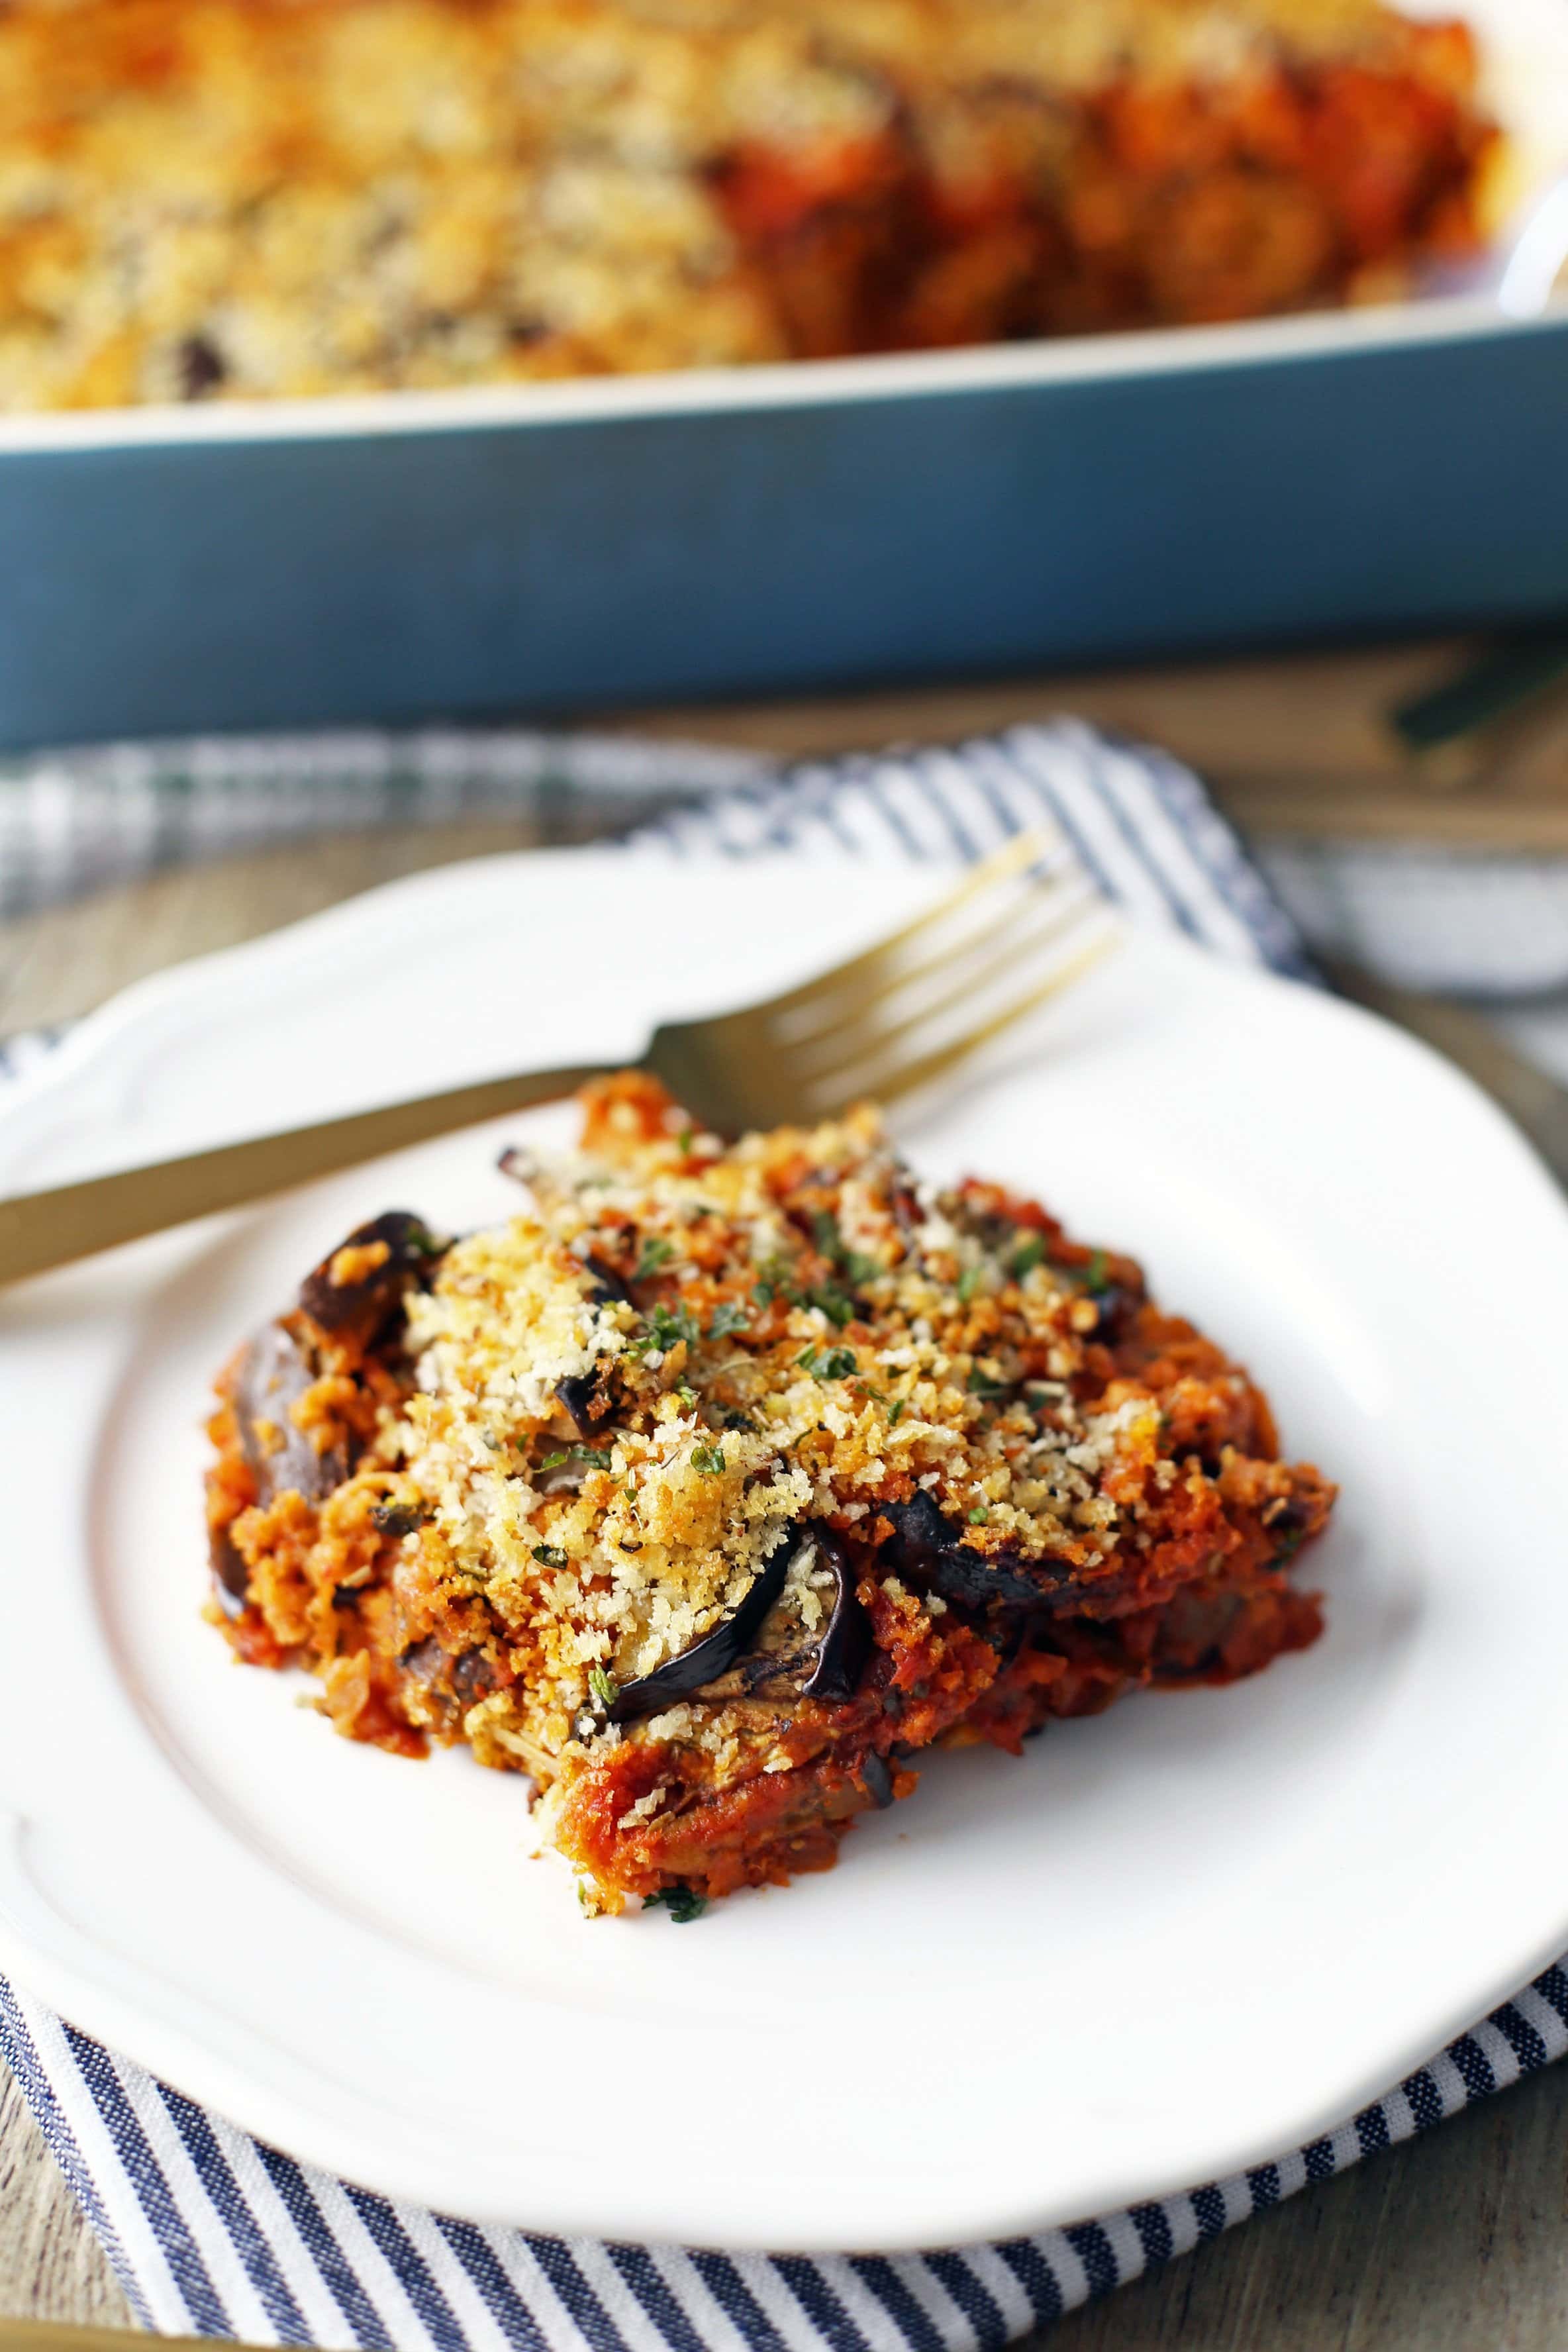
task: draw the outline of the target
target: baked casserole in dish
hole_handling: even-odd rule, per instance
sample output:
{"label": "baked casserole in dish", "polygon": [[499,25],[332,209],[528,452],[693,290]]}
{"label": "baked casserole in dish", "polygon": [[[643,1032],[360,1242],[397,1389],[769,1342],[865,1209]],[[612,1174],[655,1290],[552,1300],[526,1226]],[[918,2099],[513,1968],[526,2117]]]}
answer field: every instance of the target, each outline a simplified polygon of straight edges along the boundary
{"label": "baked casserole in dish", "polygon": [[1416,270],[1478,248],[1495,132],[1476,94],[1476,53],[1463,24],[1411,20],[1374,0],[11,0],[0,20],[0,403],[15,412],[451,386],[962,346],[1094,330],[1243,319],[1404,291]]}

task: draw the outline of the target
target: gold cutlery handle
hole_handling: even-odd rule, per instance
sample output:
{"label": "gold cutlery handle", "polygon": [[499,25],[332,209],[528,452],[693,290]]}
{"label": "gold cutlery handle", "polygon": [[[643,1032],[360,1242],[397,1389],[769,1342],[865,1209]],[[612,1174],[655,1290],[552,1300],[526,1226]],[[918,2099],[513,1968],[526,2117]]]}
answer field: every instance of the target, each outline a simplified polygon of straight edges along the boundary
{"label": "gold cutlery handle", "polygon": [[[0,2317],[0,2352],[144,2352],[144,2347],[154,2347],[157,2352],[215,2352],[212,2339],[148,2336],[134,2328],[40,2321],[26,2317]],[[225,2344],[224,2352],[247,2352],[247,2347]]]}
{"label": "gold cutlery handle", "polygon": [[231,1209],[396,1150],[537,1104],[564,1097],[603,1069],[590,1065],[486,1081],[34,1193],[0,1200],[0,1284],[8,1283],[219,1211]]}

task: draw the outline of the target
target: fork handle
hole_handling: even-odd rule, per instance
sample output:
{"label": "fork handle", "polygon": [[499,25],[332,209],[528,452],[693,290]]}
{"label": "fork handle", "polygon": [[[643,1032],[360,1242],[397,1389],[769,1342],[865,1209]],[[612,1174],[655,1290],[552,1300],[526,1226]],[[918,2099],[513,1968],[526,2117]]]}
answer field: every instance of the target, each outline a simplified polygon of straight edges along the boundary
{"label": "fork handle", "polygon": [[211,1213],[234,1208],[368,1160],[475,1124],[569,1095],[611,1066],[584,1066],[489,1080],[45,1191],[0,1200],[0,1284],[8,1283]]}
{"label": "fork handle", "polygon": [[[138,2352],[138,2347],[152,2345],[159,2352],[214,2352],[213,2339],[143,2336],[130,2327],[68,2324],[10,2316],[0,2318],[0,2352]],[[224,2344],[224,2352],[247,2352],[247,2347]]]}

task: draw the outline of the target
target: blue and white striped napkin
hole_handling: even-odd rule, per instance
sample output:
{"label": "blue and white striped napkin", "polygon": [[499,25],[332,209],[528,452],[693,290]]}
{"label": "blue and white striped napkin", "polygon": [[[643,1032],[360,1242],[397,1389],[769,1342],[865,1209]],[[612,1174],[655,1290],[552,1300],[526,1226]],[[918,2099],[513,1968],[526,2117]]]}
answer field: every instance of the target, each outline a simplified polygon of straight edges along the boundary
{"label": "blue and white striped napkin", "polygon": [[[27,1996],[0,1980],[0,2048],[141,2318],[163,2332],[426,2352],[942,2352],[1001,2346],[1377,2150],[1406,2138],[1568,2051],[1568,1974],[1560,1964],[1341,2129],[1240,2176],[1039,2236],[897,2258],[741,2255],[544,2238],[404,2207],[295,2164],[85,2038]],[[777,776],[739,761],[706,801],[665,814],[632,837],[639,856],[742,857],[763,847],[859,856],[979,856],[1023,824],[1054,818],[1108,895],[1223,953],[1310,979],[1297,930],[1189,772],[1064,722],[945,751],[823,763]],[[602,772],[581,744],[542,763],[535,737],[504,759],[489,736],[465,769],[460,738],[443,737],[430,774],[409,741],[356,738],[355,774],[373,819],[494,806],[498,773],[521,793],[566,762],[574,790],[592,791]],[[151,816],[208,847],[215,837],[279,840],[316,824],[296,745],[283,791],[258,746],[205,747],[206,787],[187,782],[180,806]],[[93,843],[103,879],[102,834],[53,786],[55,874],[68,883],[72,831]],[[609,785],[668,795],[679,754],[649,754],[635,780],[617,745]],[[346,817],[340,760],[335,824]],[[128,803],[115,816],[134,833],[137,814]]]}

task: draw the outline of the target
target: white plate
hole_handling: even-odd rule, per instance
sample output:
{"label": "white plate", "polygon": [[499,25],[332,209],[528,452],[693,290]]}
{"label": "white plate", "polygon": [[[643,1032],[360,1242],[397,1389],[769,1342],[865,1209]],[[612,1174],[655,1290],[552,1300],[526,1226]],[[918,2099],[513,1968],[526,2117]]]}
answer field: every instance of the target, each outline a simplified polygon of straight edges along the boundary
{"label": "white plate", "polygon": [[[1141,1253],[1163,1298],[1213,1326],[1265,1379],[1292,1453],[1316,1457],[1345,1487],[1332,1536],[1310,1560],[1330,1598],[1327,1638],[1239,1688],[1141,1697],[1006,1758],[973,1752],[933,1761],[913,1800],[855,1827],[835,1873],[717,1906],[689,1929],[658,1916],[585,1923],[558,1865],[527,1859],[519,1787],[452,1752],[419,1767],[337,1739],[287,1679],[237,1669],[202,1620],[201,1420],[210,1371],[349,1223],[395,1202],[456,1225],[512,1205],[481,1131],[1,1297],[0,1960],[77,2022],[288,2151],[394,2195],[549,2231],[780,2249],[904,2248],[1003,2235],[1112,2209],[1281,2152],[1381,2091],[1568,1943],[1568,1760],[1560,1483],[1568,1381],[1551,1304],[1568,1295],[1568,1216],[1514,1133],[1446,1066],[1358,1013],[1147,935],[1075,992],[1026,1056],[906,1133],[913,1156],[942,1176],[972,1166],[1039,1191],[1082,1231]],[[0,1123],[0,1184],[17,1188],[522,1062],[628,1052],[648,1017],[765,990],[887,925],[930,889],[930,870],[667,866],[600,852],[489,861],[422,877],[138,989],[83,1026]]]}

